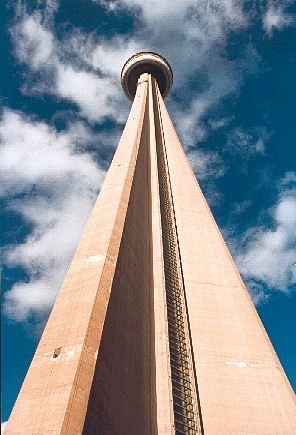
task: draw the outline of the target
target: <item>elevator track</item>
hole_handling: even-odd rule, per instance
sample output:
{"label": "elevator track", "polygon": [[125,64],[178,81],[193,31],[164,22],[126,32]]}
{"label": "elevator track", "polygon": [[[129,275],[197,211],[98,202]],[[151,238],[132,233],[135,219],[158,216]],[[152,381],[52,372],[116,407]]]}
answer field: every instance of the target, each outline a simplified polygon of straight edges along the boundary
{"label": "elevator track", "polygon": [[[161,217],[163,250],[166,296],[169,343],[171,375],[175,430],[175,434],[202,434],[198,403],[193,366],[187,316],[186,304],[182,272],[174,210],[166,152],[159,102],[154,97],[154,116],[159,118],[155,120],[156,129],[157,155]],[[157,92],[154,87],[155,96]]]}

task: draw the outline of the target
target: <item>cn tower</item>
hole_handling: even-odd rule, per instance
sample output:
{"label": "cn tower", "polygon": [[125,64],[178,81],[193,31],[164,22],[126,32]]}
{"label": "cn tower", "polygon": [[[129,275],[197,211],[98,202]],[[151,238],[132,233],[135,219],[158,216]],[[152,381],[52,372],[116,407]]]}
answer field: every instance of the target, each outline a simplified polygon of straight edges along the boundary
{"label": "cn tower", "polygon": [[173,73],[168,63],[163,57],[151,52],[136,53],[124,65],[121,76],[123,90],[132,103],[131,111],[107,175],[58,296],[5,430],[5,434],[120,434],[124,435],[167,434],[226,434],[291,435],[296,433],[296,408],[294,394],[189,164],[164,103],[173,83]]}

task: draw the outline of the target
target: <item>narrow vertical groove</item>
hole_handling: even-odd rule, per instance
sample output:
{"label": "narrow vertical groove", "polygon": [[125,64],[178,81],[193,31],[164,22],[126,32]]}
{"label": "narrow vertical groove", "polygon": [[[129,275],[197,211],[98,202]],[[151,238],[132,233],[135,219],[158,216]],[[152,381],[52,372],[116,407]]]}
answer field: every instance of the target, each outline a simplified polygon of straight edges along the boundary
{"label": "narrow vertical groove", "polygon": [[203,434],[197,392],[195,386],[195,378],[192,359],[190,338],[182,273],[174,211],[173,201],[163,133],[161,116],[157,95],[157,84],[152,79],[152,86],[155,119],[157,160],[159,179],[159,186],[162,232],[164,267],[166,295],[171,373],[175,431],[176,434]]}

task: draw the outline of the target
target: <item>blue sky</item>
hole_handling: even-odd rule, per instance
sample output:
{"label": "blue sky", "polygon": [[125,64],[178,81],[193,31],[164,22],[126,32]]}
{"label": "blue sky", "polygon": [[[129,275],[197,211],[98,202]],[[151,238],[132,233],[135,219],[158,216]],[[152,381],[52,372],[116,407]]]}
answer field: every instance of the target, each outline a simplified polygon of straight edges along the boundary
{"label": "blue sky", "polygon": [[168,109],[192,166],[292,385],[296,390],[296,230],[296,156],[295,137],[296,107],[295,88],[296,66],[296,4],[291,1],[182,0],[178,1],[116,0],[71,0],[9,1],[1,3],[2,61],[1,83],[2,105],[0,126],[3,217],[2,232],[2,420],[7,420],[52,305],[118,142],[130,105],[120,88],[120,71],[127,58],[138,51],[155,51],[167,58],[174,72],[174,86],[167,100]]}

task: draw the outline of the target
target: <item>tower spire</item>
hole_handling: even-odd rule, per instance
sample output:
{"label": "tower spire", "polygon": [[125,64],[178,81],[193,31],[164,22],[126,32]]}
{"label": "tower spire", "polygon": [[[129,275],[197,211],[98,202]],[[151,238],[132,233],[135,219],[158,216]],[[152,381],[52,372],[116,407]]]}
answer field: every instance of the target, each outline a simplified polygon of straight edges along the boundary
{"label": "tower spire", "polygon": [[111,165],[60,291],[6,428],[6,434],[147,434],[228,434],[232,433],[267,434],[293,434],[296,427],[295,399],[291,388],[187,160],[163,101],[172,86],[172,71],[166,60],[156,53],[137,53],[127,61],[122,70],[122,85],[125,93],[134,102]]}

